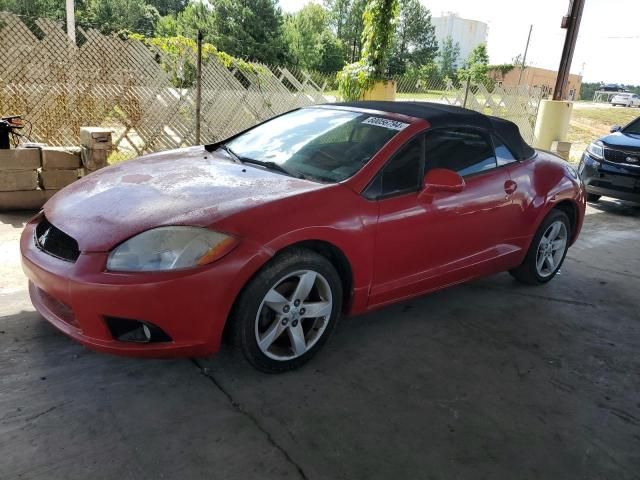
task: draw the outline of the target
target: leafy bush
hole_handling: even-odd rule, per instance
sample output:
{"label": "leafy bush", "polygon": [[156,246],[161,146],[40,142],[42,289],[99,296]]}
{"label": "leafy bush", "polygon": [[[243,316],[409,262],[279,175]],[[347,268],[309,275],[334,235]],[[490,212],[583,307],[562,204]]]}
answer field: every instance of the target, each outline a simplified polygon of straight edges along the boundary
{"label": "leafy bush", "polygon": [[395,30],[395,24],[399,11],[399,5],[398,0],[368,0],[363,14],[362,53],[360,61],[345,66],[337,75],[339,90],[342,99],[349,101],[361,99],[365,92],[371,88],[376,81],[383,80],[387,74],[387,68]]}
{"label": "leafy bush", "polygon": [[502,76],[504,76],[515,68],[515,65],[511,63],[507,63],[505,64],[498,64],[488,65],[489,71],[496,71],[500,72]]}
{"label": "leafy bush", "polygon": [[[155,47],[166,55],[164,59],[158,59],[161,63],[162,68],[172,77],[172,84],[177,88],[188,88],[194,86],[196,78],[197,42],[192,39],[181,36],[165,37],[146,37],[142,35],[125,31],[120,33],[121,37],[140,41],[149,46]],[[217,61],[227,68],[235,68],[245,73],[262,74],[268,73],[266,69],[258,65],[249,63],[220,51],[214,46],[208,43],[202,43],[202,57],[203,65],[212,60]]]}
{"label": "leafy bush", "polygon": [[433,62],[431,62],[411,71],[411,73],[417,77],[417,85],[421,88],[426,90],[431,89],[438,90],[442,90],[446,88],[446,82],[437,64]]}
{"label": "leafy bush", "polygon": [[353,101],[361,99],[366,91],[372,87],[376,80],[374,67],[367,62],[363,57],[360,61],[346,65],[337,75],[338,89],[341,98],[346,101]]}

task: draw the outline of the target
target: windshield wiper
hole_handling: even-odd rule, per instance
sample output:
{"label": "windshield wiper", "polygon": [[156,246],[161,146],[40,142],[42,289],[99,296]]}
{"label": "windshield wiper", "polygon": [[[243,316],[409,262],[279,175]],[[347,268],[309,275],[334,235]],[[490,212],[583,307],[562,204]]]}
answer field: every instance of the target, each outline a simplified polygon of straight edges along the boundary
{"label": "windshield wiper", "polygon": [[243,163],[242,159],[229,147],[226,144],[222,143],[224,144],[220,144],[220,148],[224,150],[227,154],[233,158],[235,162],[239,163]]}
{"label": "windshield wiper", "polygon": [[302,174],[292,172],[275,162],[271,161],[263,161],[251,158],[243,157],[239,157],[240,161],[243,163],[253,164],[288,175],[289,176],[297,178],[305,178]]}
{"label": "windshield wiper", "polygon": [[294,173],[283,167],[275,162],[271,161],[263,161],[247,157],[242,157],[233,151],[230,147],[225,144],[220,144],[220,148],[226,152],[238,163],[249,164],[253,164],[288,175],[289,176],[302,179],[306,178],[305,176],[299,173]]}

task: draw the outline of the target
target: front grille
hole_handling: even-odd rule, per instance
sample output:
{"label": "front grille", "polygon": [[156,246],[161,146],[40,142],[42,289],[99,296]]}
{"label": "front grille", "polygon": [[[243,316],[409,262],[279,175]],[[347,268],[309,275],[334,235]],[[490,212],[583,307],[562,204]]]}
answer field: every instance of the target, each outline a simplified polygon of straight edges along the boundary
{"label": "front grille", "polygon": [[[616,163],[620,163],[627,164],[636,165],[640,166],[640,151],[628,151],[616,150],[608,148],[604,148],[604,156],[605,160]],[[627,158],[635,159],[635,163],[633,160],[629,161]]]}
{"label": "front grille", "polygon": [[45,217],[37,226],[35,232],[35,241],[37,246],[45,252],[55,257],[71,262],[75,262],[79,256],[80,252],[77,242],[71,237],[51,224]]}

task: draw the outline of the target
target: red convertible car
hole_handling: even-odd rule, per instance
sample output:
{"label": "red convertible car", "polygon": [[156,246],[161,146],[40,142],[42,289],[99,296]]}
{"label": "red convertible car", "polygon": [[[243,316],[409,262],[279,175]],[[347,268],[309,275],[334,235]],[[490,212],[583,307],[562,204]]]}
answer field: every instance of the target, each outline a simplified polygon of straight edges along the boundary
{"label": "red convertible car", "polygon": [[507,270],[517,279],[534,285],[552,280],[581,229],[585,208],[585,191],[574,169],[556,156],[527,146],[513,123],[460,108],[427,103],[355,102],[302,108],[277,117],[219,143],[149,155],[93,173],[56,194],[26,226],[21,239],[23,265],[30,282],[30,294],[35,308],[57,328],[91,348],[105,352],[144,357],[204,356],[217,352],[225,332],[255,367],[271,373],[295,368],[309,359],[326,342],[340,314],[357,314],[465,281]]}

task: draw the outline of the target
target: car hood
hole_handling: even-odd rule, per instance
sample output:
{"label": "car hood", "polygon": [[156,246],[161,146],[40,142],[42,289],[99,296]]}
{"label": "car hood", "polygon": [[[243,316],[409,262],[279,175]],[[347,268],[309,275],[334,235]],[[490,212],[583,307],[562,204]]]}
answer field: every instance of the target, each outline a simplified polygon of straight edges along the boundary
{"label": "car hood", "polygon": [[611,147],[625,149],[625,148],[633,150],[640,149],[640,135],[632,134],[628,134],[621,132],[616,132],[599,139],[605,144]]}
{"label": "car hood", "polygon": [[322,184],[294,178],[253,166],[234,163],[221,154],[207,152],[202,146],[148,155],[97,171],[70,185],[55,195],[44,207],[44,214],[52,224],[77,240],[81,251],[107,251],[131,236],[154,227],[166,225],[186,225],[207,227],[230,215],[267,202],[321,188]]}

